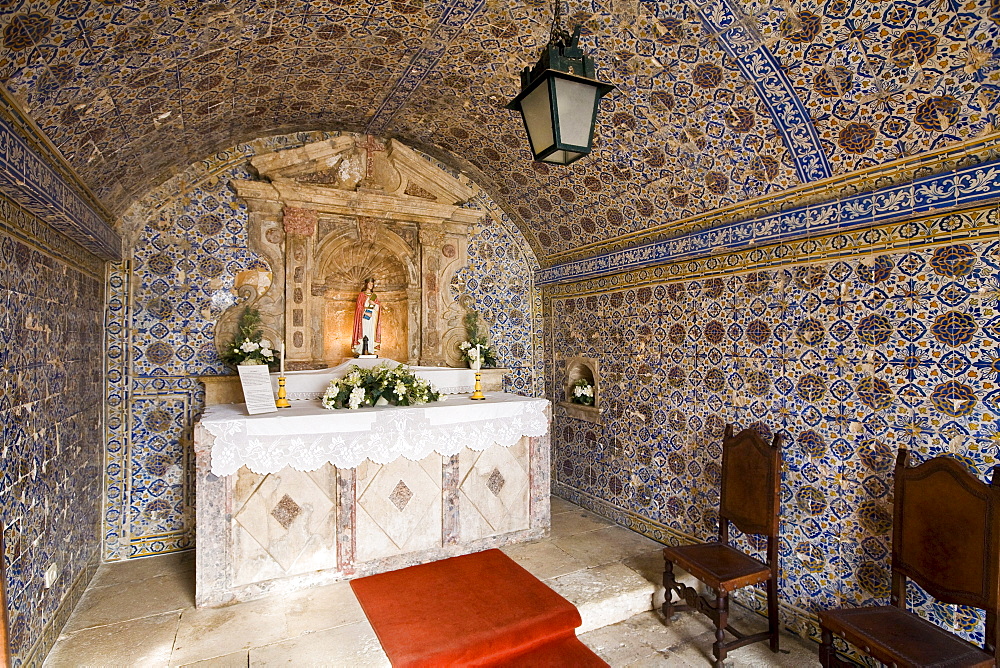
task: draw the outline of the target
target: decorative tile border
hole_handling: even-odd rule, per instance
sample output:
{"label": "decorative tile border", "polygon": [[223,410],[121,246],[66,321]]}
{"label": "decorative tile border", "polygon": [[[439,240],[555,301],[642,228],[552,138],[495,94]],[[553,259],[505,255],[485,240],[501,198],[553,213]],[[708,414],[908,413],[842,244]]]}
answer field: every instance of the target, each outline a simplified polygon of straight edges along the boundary
{"label": "decorative tile border", "polygon": [[882,225],[910,217],[977,207],[1000,201],[1000,160],[989,164],[972,166],[832,202],[803,207],[748,221],[733,222],[625,250],[618,251],[541,270],[536,274],[537,284],[542,285],[573,281],[672,262],[698,259],[712,254],[735,251],[746,247],[781,243],[806,236],[812,237],[837,232],[841,233]]}
{"label": "decorative tile border", "polygon": [[127,501],[126,472],[129,466],[128,446],[130,414],[128,400],[128,384],[131,354],[131,301],[130,296],[131,262],[126,260],[120,263],[109,263],[106,280],[105,331],[105,439],[103,533],[103,559],[110,562],[126,558],[128,537],[126,533]]}
{"label": "decorative tile border", "polygon": [[812,119],[776,57],[762,42],[760,35],[747,24],[740,8],[731,0],[710,0],[699,7],[698,13],[706,29],[715,36],[720,46],[735,61],[744,77],[753,86],[762,102],[767,106],[772,120],[781,136],[794,162],[796,174],[803,183],[831,177],[832,170]]}
{"label": "decorative tile border", "polygon": [[863,254],[874,255],[896,249],[912,249],[1000,235],[1000,209],[993,204],[948,214],[934,214],[885,226],[880,230],[865,228],[747,248],[730,252],[722,256],[716,255],[693,258],[681,258],[649,268],[642,268],[578,280],[545,285],[544,298],[559,296],[600,294],[608,289],[626,286],[650,285],[667,280],[687,280],[693,277],[710,277],[759,271],[764,269],[811,262],[827,262]]}
{"label": "decorative tile border", "polygon": [[786,212],[852,197],[859,194],[900,185],[911,184],[915,181],[977,165],[1000,161],[1000,143],[995,135],[969,141],[844,175],[809,183],[774,194],[769,194],[733,204],[705,213],[649,227],[641,231],[617,236],[594,243],[580,245],[572,250],[540,255],[543,267],[549,268],[616,252],[637,248],[668,238],[739,222],[747,222]]}
{"label": "decorative tile border", "polygon": [[16,132],[6,119],[0,118],[0,188],[27,210],[43,218],[55,228],[103,259],[118,260],[121,256],[121,240],[117,233],[83,200],[49,164],[34,152],[27,142]]}
{"label": "decorative tile border", "polygon": [[389,127],[397,113],[402,109],[429,75],[435,71],[441,60],[446,54],[449,45],[487,5],[486,0],[474,0],[468,3],[461,0],[449,0],[438,6],[440,16],[432,31],[424,41],[424,45],[413,57],[399,78],[393,85],[391,90],[382,100],[368,124],[365,132],[371,134],[383,134]]}
{"label": "decorative tile border", "polygon": [[32,150],[56,170],[59,174],[103,220],[110,221],[112,217],[109,211],[85,183],[44,131],[39,128],[34,119],[25,114],[20,105],[4,87],[0,87],[0,118],[8,122],[17,134],[27,141]]}
{"label": "decorative tile border", "polygon": [[98,258],[86,252],[72,240],[45,223],[42,219],[26,210],[0,192],[0,231],[33,245],[37,244],[59,260],[90,276],[99,277],[103,275],[103,262]]}

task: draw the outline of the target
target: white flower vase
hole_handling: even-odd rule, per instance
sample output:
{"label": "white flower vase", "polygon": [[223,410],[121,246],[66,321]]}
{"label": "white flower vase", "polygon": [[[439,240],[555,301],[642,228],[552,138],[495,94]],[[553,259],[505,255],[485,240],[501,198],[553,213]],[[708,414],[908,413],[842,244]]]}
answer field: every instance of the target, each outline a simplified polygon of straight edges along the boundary
{"label": "white flower vase", "polygon": [[388,400],[384,397],[380,396],[378,400],[375,402],[375,406],[384,406],[389,404]]}

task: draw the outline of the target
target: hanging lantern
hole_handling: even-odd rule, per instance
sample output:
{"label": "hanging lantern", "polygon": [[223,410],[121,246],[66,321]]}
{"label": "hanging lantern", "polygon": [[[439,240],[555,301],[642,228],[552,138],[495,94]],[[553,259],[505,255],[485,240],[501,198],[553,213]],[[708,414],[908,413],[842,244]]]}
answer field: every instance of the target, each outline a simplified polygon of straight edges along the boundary
{"label": "hanging lantern", "polygon": [[508,109],[520,111],[535,160],[557,164],[569,164],[589,153],[592,147],[593,135],[600,99],[614,89],[613,85],[596,80],[593,60],[583,52],[578,44],[581,28],[577,27],[571,35],[562,27],[560,17],[560,0],[555,0],[554,19],[549,41],[534,68],[525,67],[521,74],[521,93],[507,105]]}

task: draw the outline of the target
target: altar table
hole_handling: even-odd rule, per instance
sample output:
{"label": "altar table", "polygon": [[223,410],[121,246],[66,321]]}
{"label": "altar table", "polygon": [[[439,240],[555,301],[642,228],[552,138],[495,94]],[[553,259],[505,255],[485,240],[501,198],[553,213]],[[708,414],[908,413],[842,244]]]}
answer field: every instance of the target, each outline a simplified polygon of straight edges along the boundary
{"label": "altar table", "polygon": [[542,537],[548,533],[550,514],[549,401],[491,392],[485,401],[473,402],[463,395],[451,395],[444,401],[410,407],[382,407],[329,411],[315,401],[298,401],[277,413],[248,416],[242,403],[208,406],[195,428],[197,511],[197,606],[216,606],[294,590]]}

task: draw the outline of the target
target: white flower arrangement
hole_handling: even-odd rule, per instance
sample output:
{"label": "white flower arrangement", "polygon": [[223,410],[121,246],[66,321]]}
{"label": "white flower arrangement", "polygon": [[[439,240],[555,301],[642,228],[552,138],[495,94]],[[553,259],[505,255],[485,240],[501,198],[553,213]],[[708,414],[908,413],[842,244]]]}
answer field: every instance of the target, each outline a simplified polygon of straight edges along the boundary
{"label": "white flower arrangement", "polygon": [[571,402],[583,405],[590,406],[594,406],[594,388],[587,379],[580,379],[574,383],[572,393]]}
{"label": "white flower arrangement", "polygon": [[222,356],[223,361],[233,366],[249,364],[264,364],[273,367],[278,361],[278,356],[271,341],[262,337],[260,316],[258,310],[247,308],[239,320],[238,331],[232,343],[226,350]]}
{"label": "white flower arrangement", "polygon": [[477,342],[471,341],[463,341],[459,346],[463,359],[469,364],[470,368],[475,368],[477,361],[480,367],[494,367],[496,363],[495,354],[489,344],[484,341]]}
{"label": "white flower arrangement", "polygon": [[475,368],[478,362],[479,367],[493,368],[497,365],[496,354],[489,343],[485,334],[480,334],[479,317],[475,311],[470,311],[465,318],[465,323],[468,340],[462,341],[458,346],[460,353],[470,368]]}
{"label": "white flower arrangement", "polygon": [[426,403],[439,400],[440,395],[429,382],[414,375],[407,366],[402,364],[395,367],[382,365],[367,369],[352,366],[343,378],[331,382],[322,399],[322,405],[328,409],[347,408],[353,410],[363,407],[388,404],[406,406]]}

